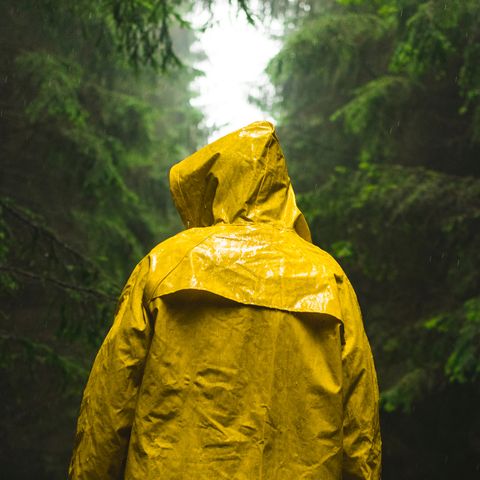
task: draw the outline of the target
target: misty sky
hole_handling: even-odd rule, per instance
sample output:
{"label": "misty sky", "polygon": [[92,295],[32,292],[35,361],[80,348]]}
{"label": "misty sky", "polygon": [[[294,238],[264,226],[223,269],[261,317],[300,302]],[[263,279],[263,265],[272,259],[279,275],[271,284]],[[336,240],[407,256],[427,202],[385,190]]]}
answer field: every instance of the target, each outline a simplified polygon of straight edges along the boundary
{"label": "misty sky", "polygon": [[[211,127],[218,127],[210,137],[210,141],[254,121],[263,119],[274,121],[269,115],[255,106],[248,103],[248,94],[255,94],[256,88],[259,84],[268,85],[267,77],[262,73],[268,62],[277,52],[280,47],[280,42],[271,38],[265,27],[258,22],[254,27],[248,24],[245,14],[237,11],[236,5],[230,6],[226,0],[219,0],[214,8],[213,26],[199,34],[199,41],[194,45],[194,49],[202,49],[209,58],[194,65],[205,72],[205,76],[197,79],[193,86],[200,95],[191,102],[206,113],[206,126]],[[196,27],[202,25],[210,16],[204,12],[194,12],[190,19]],[[278,26],[275,33],[279,33]],[[270,26],[270,32],[274,27]]]}

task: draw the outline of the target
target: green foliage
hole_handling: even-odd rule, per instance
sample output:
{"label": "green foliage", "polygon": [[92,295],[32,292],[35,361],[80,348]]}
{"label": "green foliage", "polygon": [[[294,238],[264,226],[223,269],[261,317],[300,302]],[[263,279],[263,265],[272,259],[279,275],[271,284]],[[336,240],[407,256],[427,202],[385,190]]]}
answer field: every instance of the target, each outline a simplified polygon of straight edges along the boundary
{"label": "green foliage", "polygon": [[[184,13],[195,2],[176,0],[103,0],[106,9],[111,12],[116,39],[119,47],[136,67],[147,64],[159,68],[164,72],[170,67],[181,65],[181,60],[175,52],[172,31],[172,27],[190,28],[189,24],[184,18]],[[254,19],[247,0],[236,0],[237,8],[243,12],[250,23],[254,25]],[[203,2],[206,8],[212,9],[214,5],[213,0],[204,0]],[[234,2],[229,0],[230,5]]]}
{"label": "green foliage", "polygon": [[[479,397],[480,265],[480,45],[480,6],[477,0],[318,0],[291,2],[262,2],[273,16],[283,14],[294,27],[268,70],[276,90],[273,107],[295,187],[317,243],[338,257],[357,288],[375,355],[382,393],[386,478],[472,478],[479,452],[475,422],[449,422],[450,412],[474,412]],[[170,203],[166,176],[169,166],[195,149],[205,138],[197,127],[202,115],[191,107],[189,85],[195,74],[189,67],[177,68],[179,53],[185,59],[194,34],[181,28],[189,4],[175,0],[19,1],[0,5],[0,26],[6,39],[1,56],[2,175],[0,181],[0,283],[2,290],[0,313],[0,403],[2,407],[2,473],[9,478],[63,479],[84,375],[111,320],[117,295],[131,268],[152,246],[181,227]],[[449,455],[449,463],[439,461],[430,444]],[[235,2],[253,22],[248,1]],[[399,419],[395,430],[388,430],[391,418]],[[440,440],[432,443],[432,424]]]}
{"label": "green foliage", "polygon": [[[358,56],[358,48],[368,50],[373,41],[382,39],[387,32],[385,24],[382,19],[372,15],[360,15],[352,13],[346,15],[333,15],[321,16],[306,23],[304,28],[293,34],[287,41],[283,49],[272,61],[268,68],[269,73],[280,88],[278,93],[282,96],[296,95],[301,103],[290,106],[300,111],[307,106],[304,87],[329,90],[347,88],[352,85],[359,76],[370,74],[369,65],[360,60]],[[291,75],[292,71],[305,72],[302,76]]]}
{"label": "green foliage", "polygon": [[82,73],[80,65],[47,53],[28,52],[16,58],[17,66],[22,76],[27,77],[36,93],[35,97],[24,111],[32,123],[45,120],[58,120],[74,124],[78,127],[84,127],[88,118],[88,114],[82,106],[78,97],[78,92],[82,79]]}
{"label": "green foliage", "polygon": [[391,144],[388,138],[396,130],[400,127],[400,119],[396,114],[398,107],[409,96],[410,85],[404,77],[386,75],[370,81],[355,90],[353,98],[330,116],[331,121],[344,120],[345,130],[356,136],[361,136],[363,140],[363,147],[359,155],[361,162],[367,162],[376,157],[377,161],[383,158],[391,158],[393,152],[390,151]]}
{"label": "green foliage", "polygon": [[444,313],[428,319],[423,324],[424,328],[449,337],[452,341],[451,345],[445,365],[445,372],[450,381],[457,381],[463,383],[477,379],[480,374],[480,363],[478,360],[480,357],[480,298],[476,297],[466,301],[459,310],[452,313]]}
{"label": "green foliage", "polygon": [[161,59],[160,65],[164,70],[171,62],[179,64],[179,60],[174,53],[170,31],[172,23],[176,20],[183,28],[187,25],[182,18],[178,10],[178,2],[171,2],[167,0],[156,1],[140,0],[121,1],[117,0],[112,2],[113,16],[121,44],[128,56],[136,65],[147,62],[157,66],[156,55],[159,51]]}
{"label": "green foliage", "polygon": [[381,407],[387,412],[391,412],[401,408],[405,412],[410,413],[415,403],[422,399],[431,386],[433,382],[432,378],[426,370],[419,368],[408,372],[398,381],[394,387],[383,392],[381,399]]}
{"label": "green foliage", "polygon": [[[477,227],[480,221],[480,181],[470,178],[461,179],[419,168],[409,168],[397,166],[385,167],[371,165],[358,171],[338,173],[320,188],[300,197],[300,203],[307,214],[317,241],[328,250],[337,251],[339,241],[345,242],[346,237],[350,243],[350,250],[355,253],[345,265],[354,268],[354,272],[377,282],[401,282],[406,297],[414,293],[421,283],[433,287],[435,279],[446,291],[461,296],[468,292],[474,292],[477,282],[476,262],[480,259],[475,247],[478,237]],[[432,309],[436,306],[437,298],[432,298]],[[409,262],[399,262],[399,258],[408,258]],[[342,192],[341,197],[335,192]]]}
{"label": "green foliage", "polygon": [[[331,171],[340,165],[352,166],[353,147],[341,138],[339,130],[331,121],[332,115],[348,101],[351,89],[373,78],[377,69],[387,61],[382,55],[372,54],[376,42],[389,44],[388,24],[381,18],[371,14],[361,15],[357,13],[340,14],[334,13],[315,17],[305,22],[305,26],[287,38],[284,48],[270,63],[268,71],[277,90],[277,100],[273,107],[280,122],[279,132],[289,158],[303,158],[304,162],[293,162],[291,172],[296,179],[297,191],[309,190],[312,178],[316,184],[325,181]],[[319,151],[326,152],[321,165],[314,161]],[[281,128],[294,123],[301,124],[302,128]]]}
{"label": "green foliage", "polygon": [[[406,21],[406,37],[396,48],[391,61],[391,69],[395,72],[405,71],[411,76],[422,76],[428,72],[440,77],[445,74],[444,68],[446,67],[448,58],[454,53],[455,47],[445,30],[457,27],[459,19],[455,17],[459,10],[455,9],[453,16],[451,11],[446,15],[446,8],[439,9],[439,2],[425,2],[419,6],[416,12]],[[452,2],[457,4],[458,8],[458,2]]]}
{"label": "green foliage", "polygon": [[[0,28],[8,41],[1,50],[2,87],[0,91],[2,142],[2,174],[0,184],[0,284],[2,288],[0,307],[0,401],[2,414],[0,457],[6,478],[64,479],[82,388],[94,354],[109,327],[120,290],[133,266],[157,243],[180,228],[180,222],[174,218],[166,176],[169,167],[205,141],[205,133],[197,127],[203,116],[190,105],[190,84],[196,73],[187,67],[164,70],[177,62],[173,50],[186,52],[194,39],[192,31],[175,28],[183,22],[177,13],[186,6],[177,2],[110,2],[40,0],[36,2],[4,2],[0,7]],[[27,451],[30,462],[23,462]]]}
{"label": "green foliage", "polygon": [[[85,381],[88,374],[88,370],[77,363],[79,362],[66,356],[58,354],[55,350],[48,345],[35,341],[25,337],[17,337],[2,333],[0,335],[0,359],[4,362],[0,364],[0,368],[14,368],[15,363],[24,362],[31,365],[45,366],[50,369],[58,370],[61,374],[66,382],[71,382],[77,380]],[[15,350],[13,354],[9,355],[4,352],[13,346],[11,344],[20,344],[21,350]]]}
{"label": "green foliage", "polygon": [[353,246],[351,242],[347,240],[340,240],[332,243],[331,248],[332,255],[340,259],[352,257],[354,255]]}
{"label": "green foliage", "polygon": [[[360,300],[379,375],[384,423],[399,419],[395,430],[386,429],[385,469],[387,478],[451,478],[456,475],[471,477],[479,454],[478,435],[455,430],[442,447],[456,462],[442,469],[434,461],[428,469],[406,469],[405,462],[415,465],[430,455],[428,433],[420,424],[436,424],[439,430],[453,428],[443,415],[443,403],[453,410],[478,403],[480,358],[478,293],[480,289],[480,208],[479,127],[480,4],[476,1],[396,0],[338,0],[334,2],[311,2],[311,14],[286,38],[284,46],[267,70],[276,90],[276,114],[295,189],[301,192],[299,203],[310,224],[314,241],[339,259],[354,283]],[[419,437],[417,448],[408,448],[409,439]],[[402,430],[401,424],[409,425],[410,431]],[[472,396],[467,400],[463,395],[467,390]],[[457,456],[458,441],[463,445]]]}

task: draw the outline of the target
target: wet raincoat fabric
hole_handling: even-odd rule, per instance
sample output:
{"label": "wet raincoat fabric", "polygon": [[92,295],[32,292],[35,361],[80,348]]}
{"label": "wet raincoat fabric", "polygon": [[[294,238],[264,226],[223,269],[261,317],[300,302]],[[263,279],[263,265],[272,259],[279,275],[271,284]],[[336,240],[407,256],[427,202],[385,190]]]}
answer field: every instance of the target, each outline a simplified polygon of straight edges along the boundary
{"label": "wet raincoat fabric", "polygon": [[355,294],[344,272],[329,255],[312,244],[306,221],[297,207],[284,159],[272,124],[258,121],[211,144],[171,168],[170,183],[173,198],[187,229],[155,247],[136,267],[122,293],[114,322],[97,356],[84,394],[69,475],[71,480],[163,480],[167,479],[300,480],[379,479],[381,446],[378,416],[378,391],[373,361]]}

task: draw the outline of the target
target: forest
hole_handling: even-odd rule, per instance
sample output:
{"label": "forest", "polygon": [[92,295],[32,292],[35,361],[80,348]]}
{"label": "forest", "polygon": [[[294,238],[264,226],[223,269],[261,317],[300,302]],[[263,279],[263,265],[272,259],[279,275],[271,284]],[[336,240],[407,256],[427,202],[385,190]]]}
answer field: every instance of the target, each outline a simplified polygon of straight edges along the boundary
{"label": "forest", "polygon": [[[253,25],[274,18],[284,23],[283,44],[266,69],[274,90],[250,99],[274,116],[298,201],[310,225],[315,244],[332,254],[346,271],[357,291],[380,382],[384,480],[474,479],[480,473],[480,1],[469,0],[229,0]],[[3,479],[65,479],[81,396],[95,354],[110,326],[121,289],[133,267],[154,245],[183,229],[170,198],[167,176],[170,167],[206,143],[209,133],[202,125],[203,112],[191,105],[193,80],[201,73],[192,66],[196,56],[190,49],[198,34],[185,19],[194,2],[183,0],[6,0],[0,3],[0,154],[0,459]],[[215,1],[195,2],[215,14]]]}

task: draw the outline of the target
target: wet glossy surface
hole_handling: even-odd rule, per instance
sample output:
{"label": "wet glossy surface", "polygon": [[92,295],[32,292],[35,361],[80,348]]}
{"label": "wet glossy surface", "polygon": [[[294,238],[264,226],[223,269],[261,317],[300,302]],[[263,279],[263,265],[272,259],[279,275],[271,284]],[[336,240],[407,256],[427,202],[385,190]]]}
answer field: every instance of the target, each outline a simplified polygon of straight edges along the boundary
{"label": "wet glossy surface", "polygon": [[380,466],[380,437],[378,421],[378,394],[373,362],[354,291],[339,265],[326,253],[311,244],[308,227],[296,204],[284,159],[271,124],[259,121],[207,146],[173,168],[170,177],[172,196],[188,229],[154,248],[137,266],[123,292],[115,321],[96,359],[85,393],[78,425],[77,441],[70,472],[71,479],[206,479],[285,480],[310,479],[337,480],[342,478],[379,479]]}

